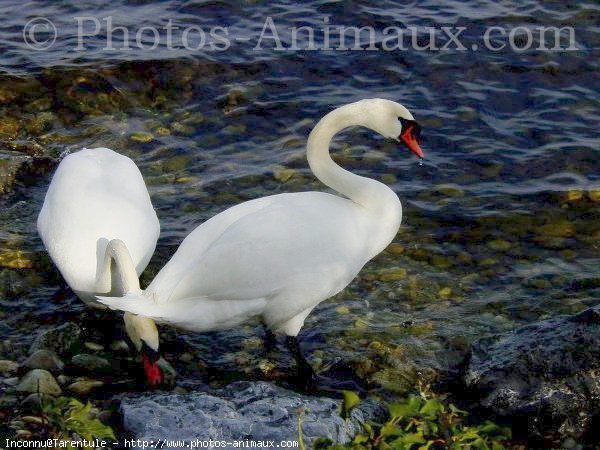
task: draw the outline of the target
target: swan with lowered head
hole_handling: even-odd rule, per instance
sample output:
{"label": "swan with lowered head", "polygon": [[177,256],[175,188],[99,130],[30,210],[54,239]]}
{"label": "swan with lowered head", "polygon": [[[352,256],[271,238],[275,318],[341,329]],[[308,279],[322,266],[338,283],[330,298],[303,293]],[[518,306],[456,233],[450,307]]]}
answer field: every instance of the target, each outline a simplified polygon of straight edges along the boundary
{"label": "swan with lowered head", "polygon": [[310,168],[318,179],[341,195],[318,192],[286,193],[259,198],[231,207],[203,223],[187,236],[171,259],[158,274],[145,291],[120,297],[98,296],[99,301],[114,309],[118,309],[188,330],[199,332],[236,327],[252,317],[259,316],[270,330],[283,332],[288,338],[288,344],[297,358],[300,373],[311,374],[310,368],[300,353],[296,337],[309,313],[321,302],[344,289],[367,262],[383,250],[392,241],[400,226],[402,215],[401,203],[395,192],[380,182],[353,174],[334,163],[329,154],[329,145],[335,134],[351,126],[363,126],[378,132],[385,137],[399,140],[416,155],[424,157],[417,140],[420,129],[410,112],[399,103],[382,99],[366,99],[337,108],[325,116],[316,126],[308,138],[307,155]]}
{"label": "swan with lowered head", "polygon": [[[84,149],[65,157],[61,162],[52,179],[37,221],[38,232],[51,258],[70,287],[86,304],[93,307],[106,308],[96,301],[95,295],[125,295],[141,292],[138,278],[147,265],[155,249],[159,234],[160,226],[140,171],[131,159],[106,148]],[[125,318],[126,330],[139,351],[143,349],[139,334],[143,333],[145,346],[144,362],[151,385],[159,381],[154,366],[158,349],[158,339],[154,322],[150,319],[129,314]]]}

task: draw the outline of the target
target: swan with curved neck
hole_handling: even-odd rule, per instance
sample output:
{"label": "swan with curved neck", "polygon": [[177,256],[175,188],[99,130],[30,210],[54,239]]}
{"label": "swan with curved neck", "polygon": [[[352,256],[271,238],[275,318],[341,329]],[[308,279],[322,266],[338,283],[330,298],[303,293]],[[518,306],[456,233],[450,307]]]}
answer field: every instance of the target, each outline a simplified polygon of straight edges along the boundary
{"label": "swan with curved neck", "polygon": [[[95,295],[127,295],[141,292],[138,277],[147,265],[154,251],[159,234],[160,226],[140,171],[132,160],[107,148],[83,149],[69,155],[62,160],[52,179],[37,221],[38,232],[50,256],[73,291],[90,307],[106,308],[96,301]],[[129,314],[125,318],[126,330],[139,351],[144,351],[144,360],[150,383],[155,384],[160,381],[155,375],[154,356],[158,350],[158,335],[154,322],[150,319]]]}
{"label": "swan with curved neck", "polygon": [[[117,297],[99,296],[98,300],[110,307],[153,319],[159,322],[198,332],[236,327],[252,317],[260,316],[269,329],[285,333],[299,356],[296,337],[312,309],[347,286],[366,263],[385,248],[397,233],[402,217],[401,204],[396,194],[388,187],[380,182],[353,174],[334,163],[329,154],[329,144],[335,134],[351,126],[367,127],[386,137],[402,141],[409,150],[421,157],[422,152],[417,141],[419,128],[410,112],[397,102],[381,99],[367,99],[343,106],[327,114],[315,127],[308,138],[307,155],[310,167],[317,178],[343,196],[319,192],[286,193],[251,200],[225,210],[199,226],[186,237],[177,251],[144,292]],[[307,366],[300,358],[299,364]]]}

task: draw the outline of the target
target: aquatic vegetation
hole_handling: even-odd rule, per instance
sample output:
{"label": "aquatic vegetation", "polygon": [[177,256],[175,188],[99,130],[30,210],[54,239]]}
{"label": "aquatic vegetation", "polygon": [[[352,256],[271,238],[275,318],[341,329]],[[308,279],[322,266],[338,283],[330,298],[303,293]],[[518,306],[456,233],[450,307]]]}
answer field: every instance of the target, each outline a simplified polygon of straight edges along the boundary
{"label": "aquatic vegetation", "polygon": [[[474,424],[468,413],[447,402],[443,398],[421,392],[421,395],[411,395],[398,401],[386,405],[390,417],[383,423],[365,423],[362,430],[349,444],[339,444],[323,439],[314,443],[314,448],[326,450],[358,449],[374,449],[381,450],[390,449],[407,450],[450,449],[497,450],[504,449],[506,442],[512,437],[509,429],[498,425],[490,421]],[[341,408],[342,417],[347,418],[360,401],[357,395],[351,392],[344,392],[344,398]]]}
{"label": "aquatic vegetation", "polygon": [[[95,439],[102,440],[111,439],[111,444],[116,438],[114,432],[111,427],[102,423],[99,419],[94,416],[93,409],[93,405],[88,401],[85,405],[75,398],[61,397],[54,398],[50,397],[42,397],[41,406],[41,428],[51,437],[61,440],[84,439],[89,442]],[[89,446],[85,448],[93,448],[93,446]]]}

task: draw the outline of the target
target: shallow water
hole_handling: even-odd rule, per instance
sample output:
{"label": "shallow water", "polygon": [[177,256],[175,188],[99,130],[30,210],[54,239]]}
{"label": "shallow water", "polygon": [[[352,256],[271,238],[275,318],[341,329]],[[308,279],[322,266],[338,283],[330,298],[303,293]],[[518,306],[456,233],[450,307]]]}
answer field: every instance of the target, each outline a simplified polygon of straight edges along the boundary
{"label": "shallow water", "polygon": [[[241,201],[275,193],[325,189],[311,174],[304,157],[306,137],[318,119],[335,106],[361,98],[382,96],[407,104],[423,128],[425,159],[421,165],[407,152],[365,130],[349,130],[337,138],[334,148],[338,162],[357,173],[381,180],[396,190],[404,205],[403,227],[390,248],[370,263],[348,289],[316,308],[299,337],[312,363],[323,370],[340,360],[348,364],[375,389],[397,394],[413,387],[416,376],[430,381],[459,364],[471,340],[546,317],[575,312],[597,303],[600,296],[600,141],[599,6],[591,2],[512,2],[472,1],[399,5],[395,2],[285,2],[277,7],[262,2],[146,1],[112,1],[108,7],[97,2],[3,2],[0,6],[0,92],[2,169],[8,173],[1,204],[0,336],[14,343],[3,347],[3,354],[21,355],[38,328],[76,316],[84,308],[67,290],[46,255],[35,229],[35,220],[58,155],[84,147],[108,146],[134,159],[144,175],[162,226],[158,249],[142,279],[147,283],[195,226],[220,211]],[[335,25],[373,26],[378,32],[388,26],[466,26],[461,37],[468,50],[428,51],[276,51],[272,40],[263,40],[263,50],[254,50],[267,17],[272,17],[283,41],[289,43],[291,26],[323,26],[325,16]],[[163,42],[154,51],[107,51],[105,31],[85,41],[86,52],[76,52],[76,16],[113,17],[114,23],[137,29],[143,26],[163,27],[169,18],[180,25],[227,26],[233,43],[225,52],[169,50]],[[200,335],[167,332],[170,340],[185,343],[204,363],[253,373],[265,364],[259,351],[260,327],[254,323],[240,330]],[[472,51],[488,26],[574,26],[578,51]],[[35,15],[51,18],[60,34],[50,51],[33,51],[23,45],[22,26]],[[34,156],[12,178],[12,164]],[[114,34],[114,47],[123,46],[122,36]],[[182,379],[194,373],[182,367]],[[316,44],[323,45],[323,36],[317,32]]]}

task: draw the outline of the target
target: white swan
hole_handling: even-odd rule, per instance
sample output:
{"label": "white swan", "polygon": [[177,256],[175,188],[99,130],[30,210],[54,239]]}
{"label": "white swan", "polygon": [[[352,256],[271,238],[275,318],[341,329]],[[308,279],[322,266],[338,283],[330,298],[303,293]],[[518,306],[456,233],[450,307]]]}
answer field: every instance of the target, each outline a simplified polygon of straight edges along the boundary
{"label": "white swan", "polygon": [[151,318],[155,321],[198,332],[236,327],[253,316],[260,316],[269,329],[285,333],[296,355],[300,355],[296,339],[305,319],[316,305],[344,289],[368,261],[379,253],[392,241],[400,226],[402,213],[400,201],[394,191],[377,181],[350,173],[334,163],[329,154],[329,144],[334,135],[345,128],[356,125],[370,128],[388,138],[400,139],[413,153],[424,156],[417,142],[419,128],[410,112],[400,104],[385,99],[367,99],[340,107],[326,115],[315,127],[308,138],[307,155],[311,170],[321,181],[345,197],[321,192],[288,193],[259,198],[230,208],[197,227],[182,243],[177,251],[144,292],[119,298],[100,296],[98,300],[110,307]]}
{"label": "white swan", "polygon": [[[37,221],[38,232],[51,258],[72,290],[87,304],[94,307],[105,307],[96,301],[95,295],[121,295],[141,293],[138,277],[147,265],[155,249],[160,230],[160,226],[140,171],[132,160],[107,148],[83,149],[62,159],[52,179]],[[127,314],[125,318],[126,329],[137,348],[141,351],[140,332],[147,337],[144,341],[150,349],[150,353],[158,351],[158,339],[155,324],[149,319]],[[144,353],[144,361],[149,378],[157,378],[153,358]]]}

